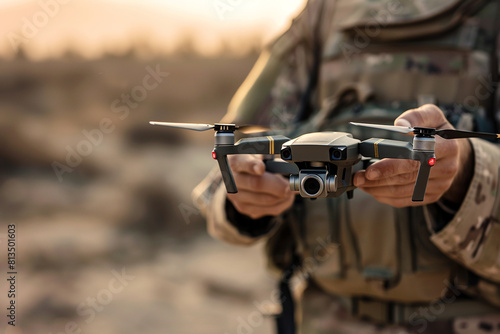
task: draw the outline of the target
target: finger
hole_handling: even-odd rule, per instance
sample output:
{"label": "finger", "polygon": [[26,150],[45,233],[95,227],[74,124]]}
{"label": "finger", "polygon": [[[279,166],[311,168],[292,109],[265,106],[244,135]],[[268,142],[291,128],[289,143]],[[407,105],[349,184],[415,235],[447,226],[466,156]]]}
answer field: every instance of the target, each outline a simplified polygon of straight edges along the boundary
{"label": "finger", "polygon": [[447,140],[437,136],[436,137],[435,154],[437,159],[437,163],[442,161],[447,158],[452,159],[456,159],[458,158],[460,142],[468,139],[463,139]]}
{"label": "finger", "polygon": [[407,184],[403,185],[389,185],[374,187],[360,187],[360,189],[378,199],[379,197],[392,198],[408,198],[412,196],[414,187],[414,184]]}
{"label": "finger", "polygon": [[419,164],[417,161],[404,159],[384,159],[374,163],[366,169],[365,176],[366,180],[377,180],[386,178],[390,178],[395,176],[409,173],[413,173],[418,170]]}
{"label": "finger", "polygon": [[[417,174],[421,164],[417,161],[411,160],[388,159],[384,159],[368,167],[363,176],[368,181],[373,181],[393,178],[400,176],[404,180],[408,177],[404,174]],[[452,174],[457,169],[456,154],[458,154],[458,149],[457,152],[453,154],[444,153],[437,157],[436,165],[432,168],[431,173],[434,172],[443,171],[443,174]],[[447,147],[450,152],[455,152],[455,146]],[[441,150],[446,153],[446,147]],[[447,172],[448,169],[451,173]]]}
{"label": "finger", "polygon": [[[404,197],[407,193],[408,197],[412,194],[415,187],[418,172],[398,175],[388,178],[376,180],[368,180],[358,171],[359,175],[355,175],[354,184],[357,187],[369,193],[374,196],[395,197]],[[452,167],[448,168],[431,170],[431,174],[427,184],[426,196],[431,195],[439,195],[436,200],[449,189],[453,181],[456,170]]]}
{"label": "finger", "polygon": [[286,196],[279,197],[263,193],[258,193],[251,191],[239,189],[238,194],[227,194],[228,197],[233,203],[238,202],[245,204],[251,205],[262,206],[272,206],[280,204]]}
{"label": "finger", "polygon": [[[392,184],[377,186],[375,187],[363,186],[359,188],[375,197],[398,198],[411,198],[413,194],[415,187],[415,183],[409,183],[405,184]],[[427,196],[436,195],[441,195],[446,189],[450,183],[445,180],[435,179],[428,183],[425,195]]]}
{"label": "finger", "polygon": [[228,156],[228,159],[230,167],[233,172],[240,172],[255,175],[262,175],[265,171],[265,165],[262,159],[262,155],[257,155],[244,154],[240,155],[232,155]]}
{"label": "finger", "polygon": [[362,182],[354,183],[358,187],[364,187],[368,188],[388,186],[398,185],[402,185],[415,184],[418,175],[418,171],[413,171],[415,172],[401,174],[397,175],[394,175],[390,177],[377,179],[373,180],[367,179],[365,178]]}
{"label": "finger", "polygon": [[289,184],[281,175],[274,174],[267,172],[259,176],[242,173],[235,173],[234,176],[235,181],[239,189],[246,190],[259,193],[269,194],[277,197],[281,197],[285,196],[291,192]]}
{"label": "finger", "polygon": [[[405,173],[393,175],[385,178],[373,179],[368,179],[366,176],[366,171],[361,171],[355,174],[354,181],[354,185],[358,187],[366,187],[368,188],[385,186],[415,184],[420,169],[415,169],[415,170]],[[451,161],[432,168],[428,182],[430,184],[452,183],[451,182],[456,173],[458,167],[456,161]]]}
{"label": "finger", "polygon": [[395,120],[394,125],[411,127],[415,126],[437,128],[452,128],[451,124],[447,120],[443,113],[436,105],[427,104],[415,109],[410,109],[403,113]]}
{"label": "finger", "polygon": [[353,182],[354,186],[359,187],[363,186],[366,182],[366,172],[365,170],[361,170],[361,171],[356,172],[353,177]]}

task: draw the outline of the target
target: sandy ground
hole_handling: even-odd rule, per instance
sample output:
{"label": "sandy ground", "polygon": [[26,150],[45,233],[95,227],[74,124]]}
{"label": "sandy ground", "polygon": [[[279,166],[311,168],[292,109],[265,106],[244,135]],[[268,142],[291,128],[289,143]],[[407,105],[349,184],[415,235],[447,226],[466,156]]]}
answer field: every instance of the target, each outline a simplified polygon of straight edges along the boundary
{"label": "sandy ground", "polygon": [[[249,71],[255,59],[189,59],[140,61],[126,58],[87,61],[62,59],[36,63],[25,60],[0,62],[0,231],[0,305],[1,313],[0,331],[13,334],[64,333],[269,333],[273,327],[272,320],[258,316],[259,307],[269,301],[275,283],[266,271],[261,245],[246,248],[230,247],[207,236],[203,220],[193,207],[190,197],[191,190],[215,164],[210,157],[213,133],[194,134],[155,128],[146,124],[150,120],[191,121],[212,122],[220,119],[233,93]],[[75,150],[88,139],[83,132],[98,129],[104,118],[112,122],[114,130],[104,136],[79,163],[58,180],[52,163],[68,164],[68,148]],[[148,73],[147,66],[169,73],[161,84],[132,108],[124,119],[112,109],[113,101],[132,95]],[[16,327],[6,326],[9,285],[7,281],[7,228],[11,223],[16,225]],[[186,219],[185,209],[192,214]]]}

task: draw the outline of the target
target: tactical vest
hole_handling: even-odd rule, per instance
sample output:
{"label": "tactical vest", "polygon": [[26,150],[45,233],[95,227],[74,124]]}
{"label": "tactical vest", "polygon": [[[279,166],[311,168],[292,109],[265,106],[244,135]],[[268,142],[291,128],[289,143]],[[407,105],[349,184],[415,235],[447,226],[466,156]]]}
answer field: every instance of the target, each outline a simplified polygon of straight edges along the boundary
{"label": "tactical vest", "polygon": [[[500,1],[424,0],[420,1],[392,0],[343,0],[337,2],[322,37],[323,45],[316,94],[318,110],[303,127],[301,131],[328,130],[351,132],[355,138],[363,140],[371,137],[392,138],[410,141],[408,137],[390,134],[384,131],[360,129],[349,125],[349,121],[369,122],[390,124],[404,111],[426,103],[437,104],[456,127],[468,130],[494,131],[495,117],[489,112],[494,110],[494,84],[498,71],[495,49],[500,17]],[[275,256],[283,247],[283,234],[293,234],[297,238],[295,247],[301,258],[303,272],[328,292],[346,298],[346,303],[358,309],[373,302],[396,303],[407,305],[432,302],[444,297],[452,285],[467,276],[467,284],[471,284],[471,274],[449,259],[430,242],[431,227],[427,225],[423,206],[398,209],[380,203],[357,189],[350,201],[345,196],[331,199],[303,200],[291,217],[292,224],[269,240],[268,251],[275,262],[285,261]],[[475,305],[461,309],[450,307],[451,316],[479,314],[486,312],[489,306]],[[407,314],[401,316],[400,321],[409,321]],[[385,314],[378,320],[387,321]]]}

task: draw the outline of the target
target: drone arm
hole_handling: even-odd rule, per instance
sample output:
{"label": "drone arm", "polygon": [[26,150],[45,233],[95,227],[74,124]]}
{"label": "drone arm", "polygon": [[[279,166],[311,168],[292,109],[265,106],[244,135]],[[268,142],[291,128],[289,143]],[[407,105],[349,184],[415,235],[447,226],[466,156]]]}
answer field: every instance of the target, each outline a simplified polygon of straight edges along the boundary
{"label": "drone arm", "polygon": [[278,135],[280,136],[270,136],[262,137],[246,138],[239,140],[234,146],[235,150],[233,154],[269,154],[273,155],[275,154],[279,154],[282,146],[285,142],[289,141],[290,139],[284,136]]}
{"label": "drone arm", "polygon": [[360,143],[359,147],[361,155],[365,157],[370,157],[378,159],[386,158],[409,159],[413,159],[412,152],[413,152],[413,148],[411,143],[404,142],[400,141],[381,139],[375,138],[371,138]]}
{"label": "drone arm", "polygon": [[265,165],[266,167],[266,171],[273,173],[282,174],[288,176],[292,174],[299,174],[299,170],[297,166],[295,164],[287,162],[282,161],[270,160],[264,160]]}

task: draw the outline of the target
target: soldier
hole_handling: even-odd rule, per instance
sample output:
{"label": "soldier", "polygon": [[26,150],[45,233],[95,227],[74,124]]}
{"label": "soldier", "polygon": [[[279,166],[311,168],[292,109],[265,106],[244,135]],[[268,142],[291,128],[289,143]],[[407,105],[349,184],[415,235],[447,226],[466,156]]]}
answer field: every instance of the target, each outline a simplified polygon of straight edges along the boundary
{"label": "soldier", "polygon": [[[500,333],[500,182],[500,147],[481,139],[445,140],[436,137],[436,163],[431,172],[424,202],[411,202],[418,166],[414,161],[383,159],[354,174],[354,184],[359,187],[351,201],[344,197],[313,200],[304,200],[291,191],[284,177],[266,172],[261,156],[230,156],[230,164],[240,193],[227,195],[218,170],[211,173],[193,192],[197,204],[205,215],[210,235],[234,244],[249,245],[266,238],[266,250],[271,267],[285,274],[281,284],[282,313],[277,317],[279,332],[294,333],[296,323],[304,333]],[[326,130],[351,132],[355,138],[387,137],[389,133],[352,127],[350,121],[442,128],[458,128],[477,131],[495,131],[498,118],[498,73],[500,1],[460,0],[380,0],[310,0],[288,30],[265,49],[248,77],[235,95],[223,122],[258,124],[284,130],[291,136],[306,132]],[[302,315],[293,313],[293,300],[286,297],[289,285],[293,290],[295,301],[301,300]],[[308,286],[303,294],[303,281]]]}

